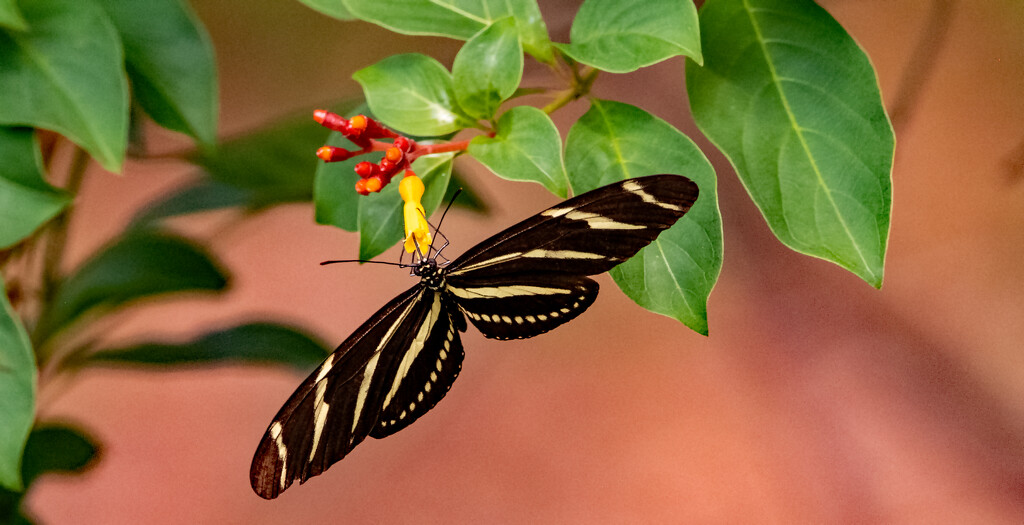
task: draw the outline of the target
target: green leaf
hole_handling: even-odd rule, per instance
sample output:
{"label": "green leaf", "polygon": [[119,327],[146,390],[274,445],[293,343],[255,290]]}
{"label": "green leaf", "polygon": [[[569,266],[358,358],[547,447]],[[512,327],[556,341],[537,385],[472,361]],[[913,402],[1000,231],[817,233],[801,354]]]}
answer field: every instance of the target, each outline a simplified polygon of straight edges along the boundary
{"label": "green leaf", "polygon": [[34,353],[28,336],[20,320],[8,300],[4,281],[0,275],[0,422],[0,486],[17,492],[23,489],[21,470],[23,451],[35,416],[36,366]]}
{"label": "green leaf", "polygon": [[573,22],[570,34],[571,44],[555,44],[558,48],[577,61],[599,69],[616,73],[627,73],[678,55],[686,55],[700,63],[702,59],[698,17],[693,2],[672,0],[655,0],[644,2],[642,6],[631,0],[586,0],[580,8]]}
{"label": "green leaf", "polygon": [[123,366],[204,366],[220,364],[279,364],[293,367],[300,371],[309,371],[324,360],[331,351],[324,344],[296,328],[268,322],[253,322],[207,333],[196,339],[183,343],[147,342],[120,348],[102,349],[70,364],[76,366],[100,366],[104,365]]}
{"label": "green leaf", "polygon": [[202,24],[188,5],[179,0],[149,0],[145,1],[97,0],[106,10],[120,34],[123,43],[128,74],[132,84],[132,92],[142,107],[157,123],[166,128],[190,135],[205,145],[212,147],[216,139],[218,104],[216,71],[213,48],[210,38]]}
{"label": "green leaf", "polygon": [[455,58],[452,70],[454,82],[454,90],[458,104],[470,115],[479,119],[491,119],[501,104],[513,94],[521,81],[523,68],[523,53],[513,18],[504,18],[492,24],[473,37],[464,45]]}
{"label": "green leaf", "polygon": [[180,237],[149,230],[140,230],[129,233],[99,251],[59,284],[54,299],[42,315],[38,329],[42,340],[68,325],[88,311],[108,311],[131,301],[169,293],[197,291],[221,291],[227,284],[227,276],[203,249]]}
{"label": "green leaf", "polygon": [[12,246],[31,234],[39,227],[60,212],[71,201],[67,194],[49,185],[44,179],[38,144],[33,131],[28,128],[14,128],[0,127],[0,158],[3,162],[0,166],[0,249]]}
{"label": "green leaf", "polygon": [[79,430],[67,425],[52,423],[43,423],[33,429],[26,445],[22,470],[26,486],[43,474],[54,473],[79,473],[90,466],[97,454],[99,448],[95,441]]}
{"label": "green leaf", "polygon": [[29,28],[17,5],[15,0],[0,0],[0,29],[5,28],[20,31],[24,31]]}
{"label": "green leaf", "polygon": [[341,20],[353,20],[355,18],[345,6],[342,0],[298,0],[308,7],[328,16]]}
{"label": "green leaf", "polygon": [[[378,193],[359,197],[359,205],[360,259],[368,260],[382,253],[404,237],[404,229],[403,202],[398,192],[399,180],[398,175],[392,182]],[[436,210],[444,196],[449,183],[454,153],[447,153],[420,157],[413,162],[412,169],[424,181],[425,193],[421,200],[428,218]]]}
{"label": "green leaf", "polygon": [[452,84],[452,77],[442,64],[427,55],[412,53],[391,56],[373,65],[356,72],[352,77],[362,85],[369,109],[385,124],[404,133],[425,136],[438,136],[454,132],[474,124],[471,118],[465,116],[456,104]]}
{"label": "green leaf", "polygon": [[465,0],[441,2],[434,0],[341,0],[351,13],[359,19],[376,24],[398,33],[414,35],[434,35],[466,40],[485,27],[504,17],[513,15],[525,50],[542,62],[549,63],[553,61],[550,41],[536,0]]}
{"label": "green leaf", "polygon": [[28,32],[0,32],[0,94],[0,124],[31,126],[53,130],[66,136],[84,148],[108,170],[119,172],[124,159],[128,126],[128,91],[120,40],[106,13],[92,1],[72,0],[33,0],[19,4],[30,27]]}
{"label": "green leaf", "polygon": [[883,108],[876,77],[868,58],[847,33],[828,13],[809,0],[708,0],[701,12],[702,31],[705,36],[705,65],[701,68],[687,64],[687,88],[694,117],[701,130],[728,158],[777,237],[794,250],[838,263],[877,288],[881,286],[891,207],[891,173],[894,150],[893,130]]}
{"label": "green leaf", "polygon": [[593,100],[590,110],[572,126],[566,140],[566,163],[573,192],[577,194],[628,178],[661,173],[684,175],[696,183],[700,193],[694,207],[672,227],[632,258],[609,272],[623,291],[644,308],[677,319],[701,334],[708,334],[706,301],[720,273],[723,252],[721,219],[717,199],[716,177],[711,164],[690,139],[666,122],[634,106],[611,101]]}
{"label": "green leaf", "polygon": [[561,140],[558,130],[547,114],[537,108],[526,106],[517,106],[504,113],[498,122],[496,136],[492,138],[481,136],[474,137],[470,143],[468,150],[471,155],[500,177],[510,180],[538,182],[557,196],[565,198],[567,193],[567,180],[561,152]]}

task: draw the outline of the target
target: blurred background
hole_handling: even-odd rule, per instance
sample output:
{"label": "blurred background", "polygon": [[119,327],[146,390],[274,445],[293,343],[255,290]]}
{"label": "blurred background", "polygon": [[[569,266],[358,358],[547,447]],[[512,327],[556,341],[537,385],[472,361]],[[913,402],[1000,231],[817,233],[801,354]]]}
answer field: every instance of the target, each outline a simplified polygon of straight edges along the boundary
{"label": "blurred background", "polygon": [[[43,408],[42,417],[73,422],[102,441],[101,460],[83,476],[43,478],[29,495],[29,508],[41,523],[215,523],[689,522],[704,523],[1019,523],[1024,521],[1024,101],[1024,6],[1018,0],[945,1],[822,0],[822,4],[872,57],[896,131],[893,214],[884,287],[880,292],[832,264],[793,253],[775,240],[726,161],[693,127],[684,97],[683,60],[674,59],[629,75],[602,75],[594,95],[639,105],[688,133],[714,162],[719,178],[726,253],[722,274],[709,302],[709,338],[637,307],[603,275],[601,297],[584,316],[552,333],[526,341],[490,342],[471,329],[463,338],[466,354],[462,375],[446,399],[414,426],[383,441],[369,440],[325,474],[269,503],[254,495],[248,484],[249,461],[267,424],[303,376],[282,368],[232,367],[165,372],[90,370]],[[280,206],[241,223],[218,212],[174,222],[190,235],[210,241],[219,259],[233,271],[232,290],[222,298],[153,303],[112,328],[107,339],[126,342],[155,337],[184,339],[247,319],[267,316],[307,327],[332,347],[412,281],[405,271],[368,265],[317,266],[321,260],[356,256],[358,236],[314,223],[311,205]],[[361,22],[337,22],[292,1],[192,0],[215,43],[220,77],[222,138],[238,135],[295,111],[307,113],[328,102],[360,94],[350,73],[393,53],[427,52],[449,66],[460,42],[400,36]],[[95,168],[87,179],[70,231],[69,264],[75,264],[120,231],[140,206],[196,177],[195,167],[172,160],[129,162],[122,177]],[[470,160],[459,167],[492,209],[487,216],[456,209],[444,223],[452,255],[556,201],[539,185],[501,181]],[[540,2],[554,40],[565,41],[578,2]],[[175,151],[189,142],[154,128],[151,149]],[[563,129],[587,108],[580,103],[555,116]]]}

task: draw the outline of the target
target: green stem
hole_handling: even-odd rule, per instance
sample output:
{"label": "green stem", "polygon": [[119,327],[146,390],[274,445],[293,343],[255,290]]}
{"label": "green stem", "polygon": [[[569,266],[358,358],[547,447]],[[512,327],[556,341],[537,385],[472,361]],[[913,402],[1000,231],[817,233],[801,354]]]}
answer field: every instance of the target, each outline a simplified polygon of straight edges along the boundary
{"label": "green stem", "polygon": [[[49,230],[45,240],[40,295],[43,305],[49,304],[53,299],[59,282],[61,278],[61,266],[66,245],[68,228],[74,205],[73,201],[59,214],[52,221],[49,226]],[[73,198],[78,194],[90,161],[88,153],[83,149],[76,146],[68,173],[68,177],[65,189]],[[42,342],[37,340],[39,336],[38,330],[34,330],[33,337],[33,344],[38,345]]]}

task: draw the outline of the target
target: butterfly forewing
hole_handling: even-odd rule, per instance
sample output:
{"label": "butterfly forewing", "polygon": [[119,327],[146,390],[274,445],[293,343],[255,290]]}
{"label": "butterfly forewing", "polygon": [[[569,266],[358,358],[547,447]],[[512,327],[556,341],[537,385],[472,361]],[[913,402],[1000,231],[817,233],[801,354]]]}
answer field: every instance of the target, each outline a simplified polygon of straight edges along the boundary
{"label": "butterfly forewing", "polygon": [[457,286],[469,286],[474,279],[507,275],[523,275],[532,272],[561,272],[579,275],[592,275],[602,273],[631,257],[657,237],[659,233],[673,225],[694,203],[698,194],[697,186],[689,179],[673,175],[660,175],[633,179],[610,185],[582,194],[531,217],[484,241],[457,258],[447,269],[448,282]]}
{"label": "butterfly forewing", "polygon": [[455,306],[449,301],[444,301],[442,293],[430,292],[430,309],[413,339],[409,342],[390,385],[383,385],[385,394],[377,425],[369,432],[372,437],[383,438],[404,428],[436,405],[449,390],[460,372],[464,354],[459,335],[458,322],[459,312],[450,310]]}
{"label": "butterfly forewing", "polygon": [[251,484],[255,492],[265,498],[274,498],[297,479],[303,481],[322,472],[349,452],[371,432],[377,424],[384,399],[412,340],[421,329],[438,293],[423,287],[417,286],[402,294],[376,313],[351,336],[319,367],[305,380],[275,417],[261,441],[253,460],[250,475]]}

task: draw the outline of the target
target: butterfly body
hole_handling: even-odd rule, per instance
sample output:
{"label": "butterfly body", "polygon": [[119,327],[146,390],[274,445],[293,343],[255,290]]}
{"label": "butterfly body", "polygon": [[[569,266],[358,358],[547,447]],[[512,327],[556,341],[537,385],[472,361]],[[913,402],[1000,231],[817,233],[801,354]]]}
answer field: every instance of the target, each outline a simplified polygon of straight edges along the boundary
{"label": "butterfly body", "polygon": [[272,499],[298,479],[300,483],[327,470],[368,436],[383,438],[405,428],[441,400],[459,375],[464,354],[459,334],[467,330],[467,320],[488,338],[512,339],[533,337],[551,330],[577,317],[596,300],[599,284],[588,276],[603,273],[634,255],[687,212],[697,198],[697,187],[687,178],[674,175],[659,175],[623,181],[579,195],[529,218],[476,245],[447,265],[438,265],[436,256],[423,258],[412,265],[419,282],[383,307],[346,339],[330,357],[302,383],[277,414],[257,448],[249,478],[256,494]]}

